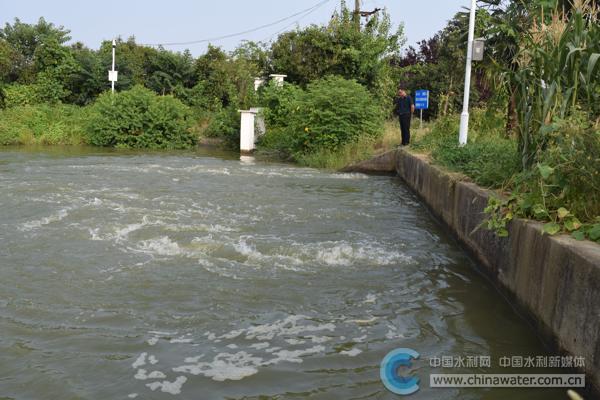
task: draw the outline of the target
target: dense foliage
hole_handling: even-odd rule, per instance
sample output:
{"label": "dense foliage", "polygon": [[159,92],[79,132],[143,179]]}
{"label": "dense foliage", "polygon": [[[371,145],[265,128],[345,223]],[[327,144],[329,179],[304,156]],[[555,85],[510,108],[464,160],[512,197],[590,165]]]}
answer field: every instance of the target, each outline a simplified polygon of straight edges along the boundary
{"label": "dense foliage", "polygon": [[[402,25],[393,33],[389,14],[384,12],[374,15],[361,26],[343,1],[339,10],[326,26],[312,26],[283,33],[269,46],[259,43],[243,42],[231,53],[210,44],[206,53],[195,59],[188,51],[180,53],[138,45],[132,37],[126,40],[118,38],[116,49],[116,69],[120,72],[116,87],[118,92],[128,91],[138,84],[160,95],[172,95],[191,108],[196,132],[209,136],[223,138],[232,147],[238,146],[239,130],[239,115],[237,110],[257,106],[258,100],[254,88],[254,77],[267,77],[272,73],[287,73],[289,82],[304,89],[314,81],[329,75],[338,75],[363,85],[377,101],[380,109],[388,108],[396,85],[391,78],[391,58],[398,57],[400,47],[403,42]],[[46,21],[42,18],[35,24],[26,24],[17,19],[0,30],[0,105],[9,108],[46,104],[72,104],[84,106],[99,102],[95,109],[108,113],[104,108],[109,102],[102,94],[110,88],[106,71],[110,68],[112,47],[111,41],[104,41],[98,50],[89,49],[81,43],[65,44],[70,40],[69,31]],[[121,140],[114,129],[101,134],[95,129],[89,141],[94,144],[135,146],[158,145],[156,141],[144,138]],[[350,126],[351,121],[346,121],[347,135],[337,134],[330,142],[352,140],[352,135],[361,135],[362,125]],[[132,121],[121,121],[125,128]],[[171,143],[176,148],[182,143]]]}
{"label": "dense foliage", "polygon": [[191,124],[189,108],[172,96],[159,96],[151,91],[140,86],[135,86],[130,90],[115,94],[106,93],[101,95],[92,108],[91,117],[88,122],[88,128],[89,142],[94,145],[133,148],[187,148],[195,144],[196,138],[190,131]]}
{"label": "dense foliage", "polygon": [[354,143],[363,138],[373,138],[381,134],[383,127],[383,115],[374,98],[365,87],[355,81],[336,76],[330,76],[310,83],[305,90],[288,85],[281,88],[274,85],[265,90],[264,97],[268,109],[266,120],[270,130],[263,139],[263,147],[274,149],[294,158],[321,150],[334,151],[349,143]]}
{"label": "dense foliage", "polygon": [[0,145],[32,144],[71,145],[82,144],[86,142],[85,129],[85,124],[89,116],[89,110],[84,108],[71,105],[53,105],[42,104],[40,105],[16,107],[0,110]]}
{"label": "dense foliage", "polygon": [[471,114],[470,133],[470,142],[468,146],[459,146],[455,136],[459,126],[459,115],[451,115],[438,118],[432,125],[430,133],[425,136],[417,138],[413,146],[418,150],[428,150],[435,161],[455,171],[460,172],[470,177],[477,183],[484,186],[494,188],[500,188],[507,184],[520,169],[516,143],[503,135],[503,120],[497,112],[474,109]]}
{"label": "dense foliage", "polygon": [[460,13],[441,31],[431,39],[420,43],[418,50],[411,48],[396,63],[399,67],[394,70],[402,84],[410,89],[429,88],[432,92],[432,107],[428,116],[437,117],[429,134],[419,140],[415,147],[428,151],[436,162],[466,174],[481,184],[502,189],[507,197],[503,200],[493,198],[487,211],[491,214],[488,226],[502,235],[508,234],[507,226],[512,219],[518,216],[545,221],[544,229],[546,233],[570,232],[578,239],[600,240],[600,131],[600,63],[599,8],[594,0],[536,0],[527,2],[512,0],[481,0],[477,17],[476,36],[486,39],[485,60],[474,64],[474,80],[471,93],[474,105],[488,110],[484,115],[476,111],[472,115],[468,146],[460,147],[455,143],[459,116],[451,114],[460,110],[460,82],[463,69],[456,69],[456,62],[463,64],[466,35],[466,14]]}

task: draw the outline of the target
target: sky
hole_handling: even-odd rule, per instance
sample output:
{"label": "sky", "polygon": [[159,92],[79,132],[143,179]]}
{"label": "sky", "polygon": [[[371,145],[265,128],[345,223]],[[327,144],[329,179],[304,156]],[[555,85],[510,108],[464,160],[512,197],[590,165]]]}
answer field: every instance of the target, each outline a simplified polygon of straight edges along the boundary
{"label": "sky", "polygon": [[[340,0],[298,0],[292,1],[270,0],[221,0],[215,1],[195,0],[108,0],[98,1],[76,0],[0,0],[0,25],[14,21],[15,16],[25,23],[34,23],[42,16],[48,21],[71,30],[72,41],[80,41],[89,47],[97,49],[102,41],[119,36],[125,39],[133,35],[138,43],[148,44],[188,42],[218,37],[245,31],[275,22],[288,17],[285,21],[242,35],[210,42],[231,51],[243,40],[266,41],[276,39],[278,33],[307,25],[326,23],[340,4]],[[375,8],[387,8],[395,27],[404,22],[407,45],[413,45],[419,41],[430,37],[444,26],[454,14],[471,3],[467,0],[361,0],[361,10],[369,11]],[[195,57],[204,53],[208,43],[202,43],[165,47],[171,50],[180,51],[188,48]],[[346,0],[348,6],[354,7],[354,0]],[[324,2],[319,8],[308,9]],[[305,10],[309,11],[290,17],[296,14]]]}

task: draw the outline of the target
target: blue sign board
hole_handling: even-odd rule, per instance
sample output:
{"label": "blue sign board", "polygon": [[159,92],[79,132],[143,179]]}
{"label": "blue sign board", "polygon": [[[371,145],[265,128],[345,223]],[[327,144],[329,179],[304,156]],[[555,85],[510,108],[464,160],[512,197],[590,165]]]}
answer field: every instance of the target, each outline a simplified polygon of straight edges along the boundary
{"label": "blue sign board", "polygon": [[416,109],[420,110],[424,109],[428,109],[429,103],[429,90],[416,90],[415,95],[414,103]]}

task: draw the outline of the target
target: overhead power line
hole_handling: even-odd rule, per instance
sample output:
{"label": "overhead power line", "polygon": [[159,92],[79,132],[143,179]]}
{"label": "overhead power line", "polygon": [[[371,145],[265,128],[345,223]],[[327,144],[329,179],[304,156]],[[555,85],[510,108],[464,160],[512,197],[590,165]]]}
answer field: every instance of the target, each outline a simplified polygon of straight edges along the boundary
{"label": "overhead power line", "polygon": [[145,43],[139,45],[152,47],[159,46],[173,46],[188,45],[212,42],[243,35],[261,30],[270,27],[274,26],[280,23],[306,13],[302,18],[319,8],[332,0],[323,0],[311,7],[273,22],[250,29],[243,31],[220,36],[196,40],[183,42],[155,43],[151,44]]}
{"label": "overhead power line", "polygon": [[320,3],[305,11],[304,15],[301,16],[297,19],[291,23],[285,26],[284,27],[268,37],[261,41],[265,42],[272,39],[272,38],[298,23],[304,18],[311,14],[328,2],[329,1],[322,1],[324,2]]}

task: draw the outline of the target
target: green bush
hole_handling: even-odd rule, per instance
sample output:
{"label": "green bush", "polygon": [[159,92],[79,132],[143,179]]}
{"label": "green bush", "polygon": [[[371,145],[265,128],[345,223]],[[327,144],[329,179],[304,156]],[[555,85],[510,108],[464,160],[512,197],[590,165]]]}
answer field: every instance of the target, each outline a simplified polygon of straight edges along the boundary
{"label": "green bush", "polygon": [[92,117],[88,124],[88,130],[89,142],[94,145],[133,148],[167,148],[171,149],[188,148],[195,144],[197,139],[190,131],[192,121],[189,108],[180,101],[171,96],[160,96],[151,91],[140,86],[136,86],[130,90],[115,94],[105,93],[100,96],[92,108]]}
{"label": "green bush", "polygon": [[215,112],[210,119],[208,126],[204,132],[204,135],[208,137],[222,138],[227,146],[233,148],[239,148],[240,132],[240,115],[237,109],[234,105],[230,105]]}
{"label": "green bush", "polygon": [[264,116],[266,125],[271,128],[286,127],[289,122],[289,116],[294,112],[298,106],[298,101],[303,91],[300,87],[292,84],[286,83],[281,87],[271,81],[268,85],[261,87],[260,92],[260,103],[264,110]]}
{"label": "green bush", "polygon": [[186,88],[181,85],[176,86],[173,90],[174,96],[188,106],[196,110],[197,111],[202,110],[206,110],[210,108],[209,99],[204,93],[205,89],[204,85],[200,83],[191,88]]}
{"label": "green bush", "polygon": [[4,106],[8,108],[13,107],[39,104],[41,101],[36,85],[28,84],[30,85],[19,84],[15,83],[15,84],[8,85],[3,88],[4,102]]}
{"label": "green bush", "polygon": [[76,106],[59,104],[55,105],[40,104],[36,105],[17,106],[0,110],[0,145],[23,144],[64,144],[68,145],[85,143],[85,135],[84,130],[85,122],[89,116],[89,110]]}
{"label": "green bush", "polygon": [[280,96],[275,99],[266,99],[276,105],[267,108],[267,133],[260,143],[263,147],[280,151],[297,159],[305,155],[323,150],[333,152],[350,143],[355,143],[362,138],[375,138],[383,132],[383,114],[376,101],[366,88],[354,81],[335,76],[330,76],[309,84],[306,90],[280,88]]}
{"label": "green bush", "polygon": [[40,73],[36,83],[28,84],[23,84],[15,83],[8,85],[3,88],[4,106],[8,108],[12,107],[30,105],[34,105],[43,103],[54,104],[60,103],[69,93],[59,81],[46,74]]}
{"label": "green bush", "polygon": [[517,177],[516,189],[523,194],[529,204],[542,204],[550,213],[563,207],[584,221],[592,221],[600,215],[600,132],[592,126],[584,115],[576,115],[566,120],[557,120],[545,130],[545,139],[548,144],[545,150],[537,155],[538,163],[535,168],[525,171]]}

